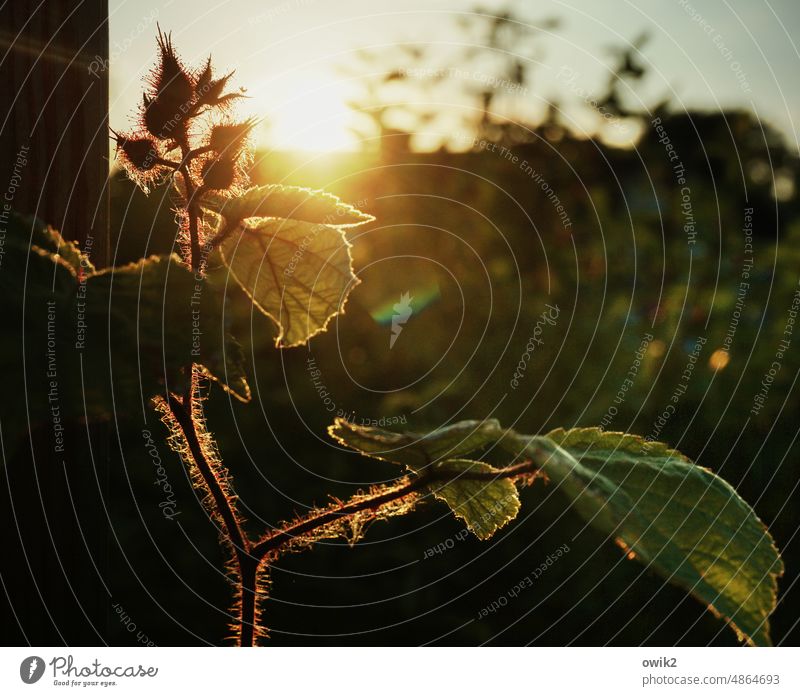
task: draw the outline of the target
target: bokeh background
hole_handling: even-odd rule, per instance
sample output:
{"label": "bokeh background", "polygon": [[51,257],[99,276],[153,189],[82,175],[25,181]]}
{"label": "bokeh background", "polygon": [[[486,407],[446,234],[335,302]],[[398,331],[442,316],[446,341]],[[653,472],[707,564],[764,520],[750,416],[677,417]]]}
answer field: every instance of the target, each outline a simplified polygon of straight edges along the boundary
{"label": "bokeh background", "polygon": [[[800,11],[793,2],[484,2],[323,2],[288,0],[281,2],[111,3],[111,123],[125,129],[154,56],[156,20],[193,65],[209,55],[249,91],[242,111],[260,116],[252,181],[325,188],[377,217],[375,222],[349,234],[362,283],[351,294],[345,313],[307,347],[276,351],[274,326],[234,290],[229,300],[234,332],[245,345],[254,402],[241,405],[213,386],[207,392],[206,413],[253,531],[398,474],[392,465],[351,455],[332,445],[324,431],[339,410],[355,421],[400,418],[408,429],[428,429],[460,419],[495,417],[523,432],[597,425],[661,439],[728,480],[767,524],[787,563],[772,631],[776,644],[797,644],[800,503],[797,388],[800,336],[794,336],[760,410],[755,401],[780,345],[800,276],[796,75],[800,57],[792,38],[800,27]],[[487,542],[461,538],[461,526],[442,505],[426,505],[407,517],[374,524],[360,544],[325,543],[276,563],[264,613],[274,645],[674,645],[734,645],[735,635],[698,603],[625,557],[620,548],[582,523],[558,493],[540,482],[524,491],[521,517]],[[108,549],[110,593],[148,638],[159,645],[219,643],[226,634],[230,591],[216,537],[175,454],[159,446],[179,499],[180,525],[164,520],[141,427],[166,434],[154,413],[143,421],[115,421],[109,478],[114,535]],[[114,264],[173,250],[174,223],[168,187],[146,197],[118,172],[111,181]],[[480,611],[523,579],[564,543],[571,550],[508,606],[479,620]],[[559,308],[558,321],[546,327],[517,388],[510,383],[538,319],[548,306]],[[408,292],[412,314],[390,348],[392,308]],[[111,608],[104,633],[112,644],[137,644]],[[30,608],[31,624],[34,637],[52,631],[41,609]],[[674,413],[662,417],[676,389],[682,389]],[[697,360],[688,382],[681,378],[694,350]],[[312,357],[321,373],[316,386],[307,366]],[[451,539],[444,554],[428,551]],[[336,408],[320,398],[320,383]]]}

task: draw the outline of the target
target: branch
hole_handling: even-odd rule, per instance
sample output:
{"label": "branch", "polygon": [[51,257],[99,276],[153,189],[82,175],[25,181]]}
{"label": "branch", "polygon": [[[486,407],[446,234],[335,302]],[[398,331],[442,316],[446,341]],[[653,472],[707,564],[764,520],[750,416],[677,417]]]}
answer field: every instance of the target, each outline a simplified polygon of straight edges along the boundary
{"label": "branch", "polygon": [[209,250],[217,247],[236,230],[241,222],[241,220],[234,221],[232,220],[226,220],[223,228],[207,245]]}
{"label": "branch", "polygon": [[170,395],[168,401],[170,409],[181,429],[188,445],[193,458],[212,496],[217,512],[223,521],[227,537],[231,541],[241,570],[242,560],[250,554],[250,544],[246,539],[235,513],[228,499],[203,452],[202,447],[197,436],[192,417],[185,407],[177,397]]}
{"label": "branch", "polygon": [[181,166],[181,163],[170,160],[165,158],[158,157],[153,161],[157,164],[169,167],[176,170],[179,170]]}
{"label": "branch", "polygon": [[240,565],[239,638],[239,647],[252,647],[254,644],[258,614],[256,605],[259,562],[249,556],[242,559]]}
{"label": "branch", "polygon": [[[437,481],[446,482],[453,480],[453,473],[443,469],[432,469],[386,491],[321,511],[317,514],[276,530],[251,547],[250,552],[260,563],[271,553],[294,540],[340,519],[366,511],[376,511],[386,504],[399,500]],[[518,478],[537,473],[540,467],[532,461],[525,461],[495,471],[487,472],[457,472],[459,480],[491,481]]]}

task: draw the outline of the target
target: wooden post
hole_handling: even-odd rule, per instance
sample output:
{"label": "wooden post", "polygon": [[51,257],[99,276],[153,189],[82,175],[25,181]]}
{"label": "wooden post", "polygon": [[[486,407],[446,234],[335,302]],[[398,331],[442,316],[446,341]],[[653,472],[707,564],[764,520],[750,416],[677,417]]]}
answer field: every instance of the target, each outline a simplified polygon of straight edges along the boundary
{"label": "wooden post", "polygon": [[107,264],[108,244],[108,15],[106,3],[101,0],[49,0],[41,2],[15,0],[3,4],[0,10],[2,39],[1,44],[5,57],[2,64],[5,107],[2,126],[4,183],[10,181],[17,152],[26,154],[27,163],[19,171],[19,185],[13,193],[13,208],[19,212],[31,213],[60,230],[65,237],[85,243],[91,235],[91,261],[100,266]]}
{"label": "wooden post", "polygon": [[[109,260],[108,161],[108,8],[104,0],[8,0],[0,8],[0,49],[3,95],[0,123],[2,162],[0,166],[0,195],[17,212],[32,214],[62,231],[65,238],[78,241],[96,266],[106,266]],[[59,456],[33,431],[30,445],[4,461],[0,477],[0,525],[2,529],[0,618],[4,644],[95,645],[106,642],[109,593],[106,588],[108,521],[106,517],[109,429],[81,426],[69,432],[70,450]],[[19,400],[20,408],[25,408],[25,394],[4,394],[2,398]]]}

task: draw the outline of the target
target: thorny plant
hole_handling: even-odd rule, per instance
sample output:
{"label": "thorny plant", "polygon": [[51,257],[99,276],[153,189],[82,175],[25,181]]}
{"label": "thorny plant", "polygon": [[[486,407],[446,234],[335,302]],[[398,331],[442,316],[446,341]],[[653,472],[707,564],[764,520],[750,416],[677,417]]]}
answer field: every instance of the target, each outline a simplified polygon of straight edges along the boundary
{"label": "thorny plant", "polygon": [[[134,133],[115,133],[118,155],[129,176],[143,189],[168,176],[173,176],[177,198],[178,239],[185,264],[200,277],[205,274],[208,257],[240,228],[245,218],[237,211],[220,221],[214,211],[226,214],[226,201],[232,201],[231,212],[247,191],[247,167],[250,156],[249,139],[256,120],[234,121],[232,105],[244,96],[241,92],[224,92],[233,73],[215,78],[210,57],[199,71],[188,70],[176,53],[169,34],[158,33],[159,61],[148,81],[150,89],[143,97],[139,127]],[[404,477],[391,486],[374,486],[366,493],[354,495],[349,501],[333,504],[278,528],[255,540],[248,538],[229,481],[229,475],[218,454],[215,443],[205,427],[201,401],[198,392],[203,375],[193,364],[186,364],[187,380],[183,392],[156,399],[156,406],[172,433],[170,441],[192,471],[194,483],[207,491],[206,505],[219,526],[222,542],[230,555],[229,570],[239,584],[234,626],[240,646],[253,645],[255,635],[266,634],[259,615],[259,595],[266,595],[265,569],[281,552],[306,547],[318,539],[341,536],[356,540],[362,527],[370,520],[410,510],[422,491],[436,476]],[[314,202],[310,191],[283,188],[270,194],[290,196],[296,201],[290,212],[300,214],[300,205]],[[535,472],[526,464],[509,469],[505,476],[520,479]],[[348,210],[349,218],[367,222],[371,217]],[[333,201],[332,196],[318,195],[320,202]]]}
{"label": "thorny plant", "polygon": [[[230,624],[238,646],[250,646],[268,633],[259,610],[267,593],[269,567],[282,553],[304,549],[322,539],[343,537],[355,544],[370,521],[410,512],[422,499],[442,499],[479,539],[486,539],[516,516],[520,506],[517,489],[539,478],[553,480],[572,502],[576,512],[614,539],[625,551],[705,602],[750,643],[769,643],[767,618],[775,605],[776,581],[782,565],[768,534],[751,509],[722,480],[661,444],[596,429],[556,430],[544,436],[521,435],[490,420],[461,422],[426,433],[394,433],[337,420],[329,431],[339,443],[368,456],[398,463],[407,474],[387,485],[378,485],[274,528],[255,539],[246,532],[227,469],[205,424],[200,389],[211,376],[244,402],[250,399],[246,381],[216,378],[201,362],[188,358],[179,379],[153,400],[171,434],[169,441],[189,468],[229,557],[227,568],[238,589]],[[208,280],[209,257],[218,258],[256,306],[279,325],[278,348],[304,344],[342,310],[348,291],[357,283],[344,229],[373,219],[327,193],[282,186],[249,187],[248,175],[254,119],[235,121],[233,108],[244,95],[239,91],[226,91],[233,73],[215,77],[210,58],[197,70],[187,68],[174,50],[169,34],[158,32],[158,59],[143,97],[138,127],[131,133],[115,133],[118,156],[130,177],[146,191],[151,184],[171,178],[176,198],[177,239],[184,264],[198,280]],[[476,450],[496,447],[510,454],[513,461],[501,468],[462,457]],[[676,519],[683,521],[686,531],[676,533]],[[662,502],[669,495],[673,499],[667,511]],[[203,292],[215,291],[211,282]]]}

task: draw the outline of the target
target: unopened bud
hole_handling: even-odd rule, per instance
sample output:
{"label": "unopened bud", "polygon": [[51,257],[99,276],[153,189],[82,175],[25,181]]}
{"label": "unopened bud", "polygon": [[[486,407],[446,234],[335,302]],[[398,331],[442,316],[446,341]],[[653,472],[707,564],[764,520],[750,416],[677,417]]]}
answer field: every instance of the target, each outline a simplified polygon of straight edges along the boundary
{"label": "unopened bud", "polygon": [[215,151],[230,158],[235,159],[245,146],[247,139],[255,124],[255,119],[248,119],[246,122],[238,123],[217,125],[212,128],[209,140],[209,146]]}
{"label": "unopened bud", "polygon": [[141,172],[146,172],[151,170],[157,165],[158,152],[156,144],[154,140],[146,137],[142,138],[129,138],[118,134],[116,142],[118,151],[122,156],[125,164]]}
{"label": "unopened bud", "polygon": [[228,157],[224,157],[211,160],[204,165],[202,169],[202,177],[204,185],[211,190],[228,190],[233,184],[236,177],[236,169],[234,161]]}

